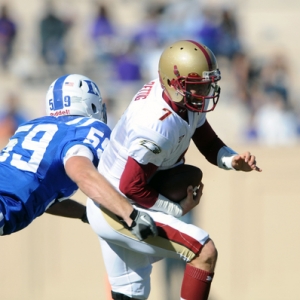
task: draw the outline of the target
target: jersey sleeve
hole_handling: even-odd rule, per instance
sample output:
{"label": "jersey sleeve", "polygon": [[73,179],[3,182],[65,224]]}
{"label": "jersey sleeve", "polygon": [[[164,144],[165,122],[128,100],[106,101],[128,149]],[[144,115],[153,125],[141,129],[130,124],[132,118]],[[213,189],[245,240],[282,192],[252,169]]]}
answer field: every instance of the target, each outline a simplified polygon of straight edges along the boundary
{"label": "jersey sleeve", "polygon": [[147,184],[150,178],[163,163],[165,159],[169,155],[171,147],[171,140],[165,137],[159,130],[156,130],[156,125],[154,121],[150,126],[145,127],[132,125],[127,143],[128,147],[128,158],[124,169],[120,178],[119,188],[126,196],[142,206],[148,208],[152,207],[158,198],[158,192],[157,192]]}
{"label": "jersey sleeve", "polygon": [[196,129],[194,134],[192,138],[195,144],[198,149],[205,157],[209,162],[217,166],[218,153],[220,149],[224,146],[226,146],[224,142],[220,139],[210,125],[206,119],[204,123],[204,124]]}
{"label": "jersey sleeve", "polygon": [[129,156],[123,172],[120,179],[119,189],[123,193],[129,198],[143,207],[149,208],[153,206],[156,201],[158,197],[158,192],[156,191],[147,184],[152,175],[154,174],[158,167],[151,163],[144,165],[138,163],[137,161],[130,157]]}
{"label": "jersey sleeve", "polygon": [[120,189],[127,197],[131,199],[142,207],[154,210],[159,211],[178,217],[182,216],[182,209],[180,204],[171,201],[162,195],[148,184],[149,181],[154,173],[157,171],[158,167],[152,164],[142,165],[137,163],[133,158],[129,157],[120,181]]}
{"label": "jersey sleeve", "polygon": [[69,136],[66,143],[63,148],[61,155],[63,162],[71,156],[79,155],[88,157],[92,161],[95,166],[97,166],[104,149],[108,144],[111,131],[107,125],[103,123],[96,120],[91,119],[87,119],[86,124],[74,127],[73,129],[72,137]]}
{"label": "jersey sleeve", "polygon": [[135,130],[132,130],[129,139],[129,147],[128,152],[129,156],[141,164],[146,165],[150,163],[155,165],[160,166],[164,160],[168,155],[168,151],[170,150],[170,144],[169,140],[159,133],[154,131],[147,128],[140,127]]}
{"label": "jersey sleeve", "polygon": [[69,158],[70,158],[74,156],[82,156],[86,157],[93,162],[94,157],[93,153],[89,148],[84,145],[80,144],[79,146],[78,144],[73,146],[66,152],[66,153],[63,159],[64,166],[66,162]]}

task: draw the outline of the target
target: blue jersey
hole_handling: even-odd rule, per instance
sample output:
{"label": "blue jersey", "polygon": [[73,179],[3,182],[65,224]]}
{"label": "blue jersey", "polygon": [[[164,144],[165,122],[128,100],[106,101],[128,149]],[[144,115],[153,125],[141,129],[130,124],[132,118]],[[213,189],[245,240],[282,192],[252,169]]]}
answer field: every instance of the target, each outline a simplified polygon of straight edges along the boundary
{"label": "blue jersey", "polygon": [[98,120],[90,118],[74,116],[63,116],[59,117],[42,117],[22,124],[11,138],[8,144],[0,153],[0,231],[3,224],[3,235],[12,233],[22,229],[32,222],[34,219],[44,213],[47,208],[57,201],[68,198],[78,190],[77,186],[67,175],[64,168],[64,157],[67,151],[74,145],[83,145],[89,148],[93,155],[93,164],[97,167],[102,152],[109,140],[111,131],[106,124]]}

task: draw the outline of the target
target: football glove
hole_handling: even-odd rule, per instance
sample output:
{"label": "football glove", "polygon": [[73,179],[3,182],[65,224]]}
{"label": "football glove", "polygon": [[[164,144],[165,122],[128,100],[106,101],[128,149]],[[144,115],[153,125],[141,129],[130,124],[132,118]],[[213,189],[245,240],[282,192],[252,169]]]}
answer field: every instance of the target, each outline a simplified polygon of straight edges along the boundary
{"label": "football glove", "polygon": [[141,241],[145,239],[149,236],[157,236],[157,228],[154,221],[153,220],[147,213],[134,209],[130,216],[130,217],[133,221],[131,226],[128,226],[126,222],[122,220],[122,222],[124,225],[124,227],[131,231],[137,238]]}

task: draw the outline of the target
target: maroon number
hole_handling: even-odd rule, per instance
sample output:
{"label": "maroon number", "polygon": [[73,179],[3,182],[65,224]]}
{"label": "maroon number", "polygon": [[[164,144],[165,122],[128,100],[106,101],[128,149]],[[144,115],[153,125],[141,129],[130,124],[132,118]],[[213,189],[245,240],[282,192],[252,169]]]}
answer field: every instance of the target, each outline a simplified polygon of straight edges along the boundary
{"label": "maroon number", "polygon": [[171,114],[172,114],[172,112],[166,108],[164,108],[163,109],[166,113],[161,117],[158,119],[162,121],[165,119]]}

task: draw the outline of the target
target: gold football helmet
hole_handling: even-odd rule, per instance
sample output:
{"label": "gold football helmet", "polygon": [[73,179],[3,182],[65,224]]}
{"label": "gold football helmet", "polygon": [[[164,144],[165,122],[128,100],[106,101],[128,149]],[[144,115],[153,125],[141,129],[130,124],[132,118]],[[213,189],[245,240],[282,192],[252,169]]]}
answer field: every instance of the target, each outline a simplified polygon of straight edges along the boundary
{"label": "gold football helmet", "polygon": [[180,106],[184,106],[189,110],[196,112],[206,112],[214,110],[220,95],[220,88],[216,83],[222,78],[217,64],[216,57],[210,49],[204,45],[194,41],[188,40],[182,40],[174,43],[164,50],[159,61],[159,71],[160,81],[163,88],[172,101],[176,102]]}

